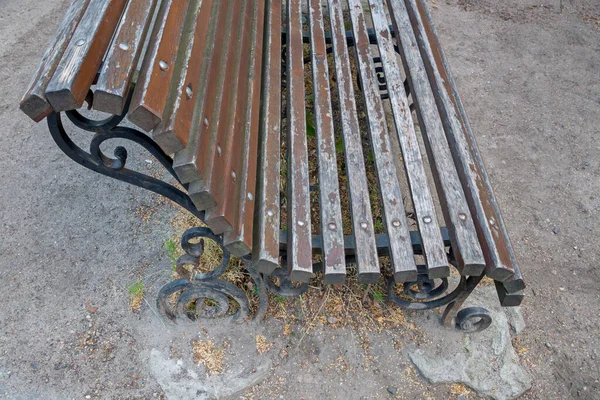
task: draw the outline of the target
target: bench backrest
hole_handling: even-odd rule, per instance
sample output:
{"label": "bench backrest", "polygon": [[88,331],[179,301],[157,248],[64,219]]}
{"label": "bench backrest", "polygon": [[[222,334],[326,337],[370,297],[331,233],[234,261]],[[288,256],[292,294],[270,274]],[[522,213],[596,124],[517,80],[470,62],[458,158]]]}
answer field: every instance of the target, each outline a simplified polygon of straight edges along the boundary
{"label": "bench backrest", "polygon": [[[198,210],[206,210],[206,222],[215,234],[223,234],[225,246],[237,257],[252,252],[259,272],[270,272],[280,264],[280,243],[285,243],[290,278],[306,282],[313,273],[314,232],[318,232],[326,282],[343,282],[346,272],[345,248],[353,247],[360,281],[367,283],[379,280],[382,247],[389,256],[396,281],[414,281],[418,272],[400,174],[392,143],[399,145],[411,203],[422,246],[418,253],[424,255],[430,279],[449,276],[449,259],[445,249],[450,243],[461,275],[480,275],[483,270],[514,292],[524,286],[480,157],[423,1],[417,0],[371,0],[368,12],[374,29],[370,32],[360,0],[327,0],[329,15],[324,14],[321,0],[288,0],[284,11],[279,0],[73,0],[20,107],[37,122],[53,111],[77,110],[87,98],[95,110],[121,115],[129,100],[128,119],[151,135],[167,153],[175,153],[174,168]],[[311,223],[315,216],[311,199],[310,154],[307,136],[307,85],[312,86],[318,180],[319,226]],[[343,137],[343,153],[351,220],[351,237],[344,234],[337,142]],[[392,118],[387,120],[371,43],[376,42]],[[379,188],[369,185],[363,141],[369,141]],[[281,159],[286,161],[286,221],[283,225],[280,192]],[[381,244],[373,218],[374,201],[380,203],[385,243]],[[357,102],[364,103],[367,132],[362,132]],[[354,52],[348,50],[346,24],[351,24]],[[448,244],[440,234],[440,223],[445,223],[450,235]],[[409,93],[416,107],[417,131],[409,103]],[[311,62],[311,82],[306,82],[305,62]],[[308,22],[303,19],[303,3],[309,4]],[[410,94],[404,87],[402,71],[410,81]],[[441,202],[442,216],[436,211],[435,197]],[[280,226],[286,225],[287,237],[280,237]],[[433,180],[428,175],[425,159],[429,159]],[[310,43],[310,57],[305,58],[306,42]],[[286,98],[286,113],[282,116],[282,98]],[[373,190],[379,191],[376,200],[370,195]],[[343,5],[350,5],[347,19]],[[285,95],[282,91],[282,75],[285,79]],[[287,33],[282,44],[282,26]]]}

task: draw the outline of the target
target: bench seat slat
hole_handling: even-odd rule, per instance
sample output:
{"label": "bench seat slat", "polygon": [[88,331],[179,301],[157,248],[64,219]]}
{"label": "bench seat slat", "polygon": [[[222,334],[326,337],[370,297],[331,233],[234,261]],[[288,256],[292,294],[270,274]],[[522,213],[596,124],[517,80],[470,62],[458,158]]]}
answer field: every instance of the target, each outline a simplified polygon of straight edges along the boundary
{"label": "bench seat slat", "polygon": [[322,253],[324,268],[324,281],[328,284],[336,284],[343,283],[346,275],[346,268],[344,250],[342,217],[337,167],[336,148],[334,133],[333,111],[331,105],[330,82],[322,7],[320,0],[310,0],[310,25],[314,103],[314,118],[317,142],[318,162],[318,173],[321,226],[321,235],[323,239],[323,248]]}
{"label": "bench seat slat", "polygon": [[302,0],[289,0],[287,6],[287,114],[287,141],[288,159],[287,170],[288,186],[287,195],[288,259],[288,268],[290,279],[306,282],[312,275],[310,196],[309,189],[308,154],[306,136],[305,96],[304,79],[302,7]]}
{"label": "bench seat slat", "polygon": [[359,279],[360,283],[373,283],[379,280],[380,273],[379,262],[376,245],[366,172],[361,142],[360,131],[348,51],[347,47],[342,4],[341,0],[328,0],[334,59],[341,117],[342,131],[344,142],[349,196],[351,209],[353,233],[356,245],[356,260],[358,268]]}
{"label": "bench seat slat", "polygon": [[[349,0],[350,11],[355,41],[358,69],[363,88],[363,94],[367,113],[370,138],[377,173],[383,211],[384,227],[390,239],[390,254],[396,281],[417,281],[417,267],[415,262],[401,190],[384,110],[379,90],[379,86],[371,53],[367,28],[360,0]],[[378,4],[371,2],[371,9],[376,29],[382,25],[387,29],[387,22],[383,8],[374,9]],[[401,81],[391,81],[387,85],[398,85]]]}
{"label": "bench seat slat", "polygon": [[199,82],[200,76],[205,68],[204,57],[203,57],[210,26],[210,17],[212,16],[213,0],[203,0],[191,3],[181,39],[175,74],[168,101],[162,121],[154,130],[152,134],[154,139],[166,153],[171,154],[179,151],[187,146],[198,91],[202,94],[205,81]]}
{"label": "bench seat slat", "polygon": [[81,107],[96,76],[126,3],[126,0],[98,0],[90,3],[76,29],[54,74],[47,87],[46,97],[56,112],[77,109]]}
{"label": "bench seat slat", "polygon": [[73,0],[69,6],[57,31],[49,47],[43,56],[40,64],[31,82],[27,91],[20,102],[20,109],[32,119],[36,122],[41,121],[54,110],[46,98],[46,90],[51,79],[69,43],[72,36],[80,22],[89,4],[90,0]]}
{"label": "bench seat slat", "polygon": [[190,184],[188,191],[193,202],[199,210],[206,210],[215,206],[215,202],[210,192],[211,183],[213,176],[214,159],[217,149],[217,136],[221,124],[226,123],[220,119],[221,110],[224,101],[226,109],[228,94],[225,87],[226,81],[227,65],[232,62],[237,31],[242,5],[237,2],[228,2],[227,16],[222,37],[222,43],[219,43],[220,55],[217,60],[213,60],[211,75],[208,85],[206,94],[208,101],[205,102],[198,140],[196,147],[196,157],[200,161],[197,166],[201,179],[195,181]]}
{"label": "bench seat slat", "polygon": [[239,257],[249,254],[253,247],[253,231],[256,188],[260,107],[262,80],[263,49],[265,4],[265,0],[253,0],[252,20],[254,25],[252,29],[252,45],[250,57],[251,62],[248,74],[248,97],[252,98],[251,109],[247,110],[244,133],[244,140],[241,146],[241,150],[239,170],[239,177],[234,198],[239,200],[239,205],[236,210],[235,223],[232,230],[224,234],[224,243],[226,248],[235,256]]}
{"label": "bench seat slat", "polygon": [[243,27],[236,39],[236,48],[234,60],[227,66],[228,98],[224,100],[221,106],[221,118],[224,122],[220,125],[217,140],[218,151],[215,155],[215,165],[210,190],[216,205],[206,213],[205,222],[215,234],[220,234],[231,230],[235,222],[235,210],[240,201],[236,197],[236,181],[232,180],[231,171],[240,171],[239,165],[243,142],[243,131],[248,128],[246,116],[252,113],[253,92],[248,87],[253,83],[248,79],[252,41],[252,30],[256,28],[252,19],[252,0],[244,1],[246,9],[242,14],[238,25]]}
{"label": "bench seat slat", "polygon": [[446,222],[448,226],[459,271],[464,275],[480,275],[485,267],[485,261],[465,195],[446,139],[439,112],[435,103],[433,92],[427,77],[424,64],[418,49],[414,31],[411,25],[404,0],[390,0],[392,17],[398,37],[398,43],[410,77],[411,90],[417,107],[417,113],[427,149]]}
{"label": "bench seat slat", "polygon": [[199,163],[204,161],[204,157],[198,157],[197,147],[200,134],[201,126],[205,122],[204,113],[204,109],[207,101],[211,101],[207,94],[209,83],[214,81],[218,73],[218,64],[220,60],[221,53],[220,52],[226,27],[227,9],[228,2],[224,1],[218,1],[213,3],[212,13],[210,19],[206,41],[206,46],[202,54],[202,65],[199,71],[199,76],[194,93],[196,99],[192,116],[187,146],[182,150],[175,153],[173,167],[180,181],[185,184],[202,179],[198,169]]}
{"label": "bench seat slat", "polygon": [[156,4],[156,0],[130,0],[126,7],[116,32],[115,37],[109,49],[99,75],[98,81],[95,88],[93,105],[94,109],[116,115],[120,115],[123,111],[131,86],[134,75]]}
{"label": "bench seat slat", "polygon": [[505,282],[510,294],[524,289],[522,277],[491,187],[476,144],[465,117],[461,112],[462,106],[454,87],[454,83],[436,33],[426,6],[420,1],[411,0],[407,3],[413,26],[420,34],[416,36],[421,50],[424,55],[426,69],[434,86],[434,92],[438,94],[436,98],[445,126],[447,137],[464,186],[469,189],[466,192],[476,223],[487,264],[487,275],[497,280]]}
{"label": "bench seat slat", "polygon": [[[415,212],[422,239],[428,270],[428,274],[431,279],[448,276],[449,272],[449,266],[444,244],[437,221],[436,212],[433,197],[430,190],[422,156],[402,79],[401,73],[384,6],[383,0],[371,0],[370,4],[377,41],[387,85],[391,109],[407,175]],[[427,217],[431,219],[430,223],[423,222]]]}
{"label": "bench seat slat", "polygon": [[132,122],[149,133],[153,129],[162,121],[176,67],[177,55],[186,15],[188,10],[189,0],[163,0],[161,4],[152,35],[133,95],[128,118]]}
{"label": "bench seat slat", "polygon": [[282,54],[281,50],[282,42],[281,37],[282,15],[281,0],[267,0],[265,32],[265,70],[262,94],[262,101],[263,107],[261,116],[259,146],[259,161],[257,183],[257,199],[255,232],[253,254],[253,260],[257,271],[265,274],[269,274],[279,267],[280,193],[280,161],[281,139],[281,115],[282,101],[281,92]]}

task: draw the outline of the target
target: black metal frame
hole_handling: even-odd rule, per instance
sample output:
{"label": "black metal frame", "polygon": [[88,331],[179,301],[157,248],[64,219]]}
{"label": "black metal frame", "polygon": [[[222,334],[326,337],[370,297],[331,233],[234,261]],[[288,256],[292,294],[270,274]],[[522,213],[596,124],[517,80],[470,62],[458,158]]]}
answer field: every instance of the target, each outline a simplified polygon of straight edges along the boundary
{"label": "black metal frame", "polygon": [[[258,305],[252,316],[250,303],[247,294],[241,289],[222,279],[230,260],[230,255],[223,245],[222,235],[215,235],[209,228],[195,227],[185,232],[180,243],[185,253],[177,262],[176,269],[181,278],[168,283],[160,289],[157,300],[157,307],[161,314],[174,322],[178,315],[194,320],[198,317],[211,318],[228,315],[239,322],[249,319],[261,320],[266,312],[269,291],[285,297],[299,296],[308,289],[308,285],[293,286],[288,279],[285,267],[278,268],[268,277],[255,271],[250,256],[241,259],[254,284],[254,294],[258,296]],[[64,127],[61,113],[52,112],[47,119],[49,129],[54,140],[62,151],[78,164],[106,176],[152,191],[173,201],[203,221],[205,213],[196,208],[187,193],[175,186],[144,174],[126,168],[128,157],[127,150],[121,146],[116,147],[112,157],[105,155],[100,148],[103,143],[112,139],[122,139],[134,142],[142,146],[187,190],[187,185],[181,184],[173,169],[173,160],[145,133],[121,125],[130,105],[128,101],[122,114],[102,120],[91,120],[76,110],[63,113],[80,130],[93,133],[88,153],[72,141]],[[443,325],[473,332],[484,330],[491,324],[491,318],[488,311],[479,307],[468,308],[457,312],[484,276],[461,277],[456,287],[447,294],[448,282],[447,278],[432,280],[427,277],[426,268],[420,267],[417,281],[403,283],[403,296],[396,295],[396,283],[391,279],[388,284],[388,298],[395,304],[408,310],[425,310],[446,306],[442,319]],[[206,239],[215,241],[223,250],[223,261],[209,273],[191,273],[198,265],[204,249],[204,243]],[[346,263],[352,263],[354,259],[354,239],[348,235],[345,239]],[[385,256],[388,250],[388,237],[382,234],[377,236],[377,244],[380,255]],[[415,254],[422,254],[421,240],[418,232],[410,232]],[[282,265],[286,264],[285,243],[286,233],[281,231]],[[320,253],[320,236],[313,236],[313,247],[316,253]],[[86,99],[91,108],[93,102],[93,93],[91,89]],[[442,233],[448,246],[450,246],[447,230],[442,229]],[[230,299],[237,303],[237,311],[230,310]],[[355,45],[350,34],[347,45]],[[321,264],[315,263],[315,270],[319,270]],[[278,278],[279,284],[273,282],[272,277]]]}

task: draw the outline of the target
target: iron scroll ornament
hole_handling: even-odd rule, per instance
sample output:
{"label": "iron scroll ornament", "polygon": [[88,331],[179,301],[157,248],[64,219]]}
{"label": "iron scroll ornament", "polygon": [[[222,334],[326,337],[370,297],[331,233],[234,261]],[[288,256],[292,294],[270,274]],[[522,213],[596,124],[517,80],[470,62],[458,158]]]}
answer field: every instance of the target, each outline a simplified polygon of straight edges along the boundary
{"label": "iron scroll ornament", "polygon": [[90,145],[89,153],[82,149],[73,142],[65,130],[60,113],[52,112],[47,118],[48,127],[54,140],[62,151],[75,162],[89,169],[104,175],[151,191],[170,199],[200,219],[204,220],[204,212],[197,209],[187,194],[174,186],[157,179],[126,168],[128,154],[126,149],[120,145],[114,149],[114,158],[106,156],[100,148],[103,142],[113,139],[124,139],[134,142],[143,147],[162,164],[165,169],[187,190],[187,185],[181,184],[172,167],[173,160],[146,134],[128,127],[119,126],[126,114],[129,103],[120,116],[113,116],[100,121],[88,119],[76,110],[65,111],[66,115],[75,126],[85,131],[95,133]]}
{"label": "iron scroll ornament", "polygon": [[[64,113],[74,126],[93,135],[88,153],[73,142],[64,128],[61,113],[53,112],[46,118],[50,133],[60,149],[75,162],[95,172],[151,191],[169,199],[203,221],[205,213],[196,208],[187,193],[173,185],[127,168],[128,152],[122,145],[114,148],[113,157],[109,157],[101,150],[102,144],[112,139],[120,139],[133,142],[141,146],[153,156],[186,191],[188,185],[181,183],[172,167],[173,161],[148,135],[133,128],[120,126],[128,110],[130,98],[121,115],[109,117],[103,120],[91,120],[75,109]],[[197,264],[202,251],[200,242],[193,244],[189,238],[201,238],[213,240],[224,250],[224,260],[228,254],[222,244],[222,237],[213,234],[208,228],[191,228],[182,236],[182,246],[187,253],[178,260],[178,269],[184,276],[165,285],[160,291],[157,300],[157,307],[162,314],[173,321],[182,316],[192,319],[217,317],[229,315],[239,322],[250,318],[250,307],[246,293],[230,283],[219,279],[227,267],[228,262],[223,262],[212,271],[204,275],[185,275],[183,266]],[[491,323],[489,312],[482,308],[468,308],[457,311],[484,276],[461,277],[457,287],[447,295],[447,280],[437,284],[430,280],[420,271],[417,282],[404,283],[404,299],[395,294],[393,281],[388,284],[388,295],[392,302],[405,309],[421,310],[447,306],[442,319],[445,326],[469,332],[478,332],[487,328]],[[280,267],[272,277],[279,278],[279,285],[274,284],[270,277],[265,277],[253,269],[251,258],[243,257],[242,261],[253,282],[260,301],[252,319],[261,320],[265,313],[268,301],[267,290],[282,296],[293,297],[300,295],[307,290],[307,285],[295,287],[285,278],[284,269]],[[237,312],[231,314],[229,307],[230,298],[240,306]],[[168,297],[178,292],[176,307],[170,307]],[[91,90],[86,99],[90,105],[93,101],[93,93]],[[190,305],[194,305],[195,310],[191,312]],[[347,255],[350,261],[353,255]]]}
{"label": "iron scroll ornament", "polygon": [[[116,146],[112,157],[107,156],[101,149],[102,144],[113,139],[120,139],[136,143],[141,146],[153,156],[183,188],[187,189],[188,185],[181,183],[173,169],[173,161],[148,135],[133,128],[120,126],[128,110],[129,100],[122,114],[101,120],[93,120],[86,117],[76,110],[71,110],[64,113],[53,112],[46,118],[51,135],[58,146],[67,156],[77,163],[95,172],[154,192],[171,200],[198,218],[203,222],[205,213],[197,209],[187,194],[177,187],[166,182],[127,168],[128,152],[124,146]],[[160,289],[157,299],[157,308],[163,315],[172,320],[179,316],[186,316],[191,319],[220,317],[228,314],[230,298],[239,306],[238,311],[232,315],[234,320],[244,321],[250,318],[250,308],[248,298],[245,292],[228,282],[219,279],[229,265],[230,254],[223,246],[221,237],[213,234],[208,228],[191,228],[182,235],[182,247],[187,253],[178,260],[177,269],[184,277],[168,283]],[[186,274],[185,265],[197,265],[203,253],[203,239],[213,240],[223,249],[223,262],[211,272],[193,276]],[[262,319],[266,311],[268,298],[262,275],[254,270],[250,258],[244,257],[242,261],[254,284],[259,300],[253,319]],[[62,115],[66,115],[75,127],[87,132],[93,133],[89,152],[85,151],[71,139],[63,124]],[[169,308],[167,297],[178,292],[177,305],[175,309]],[[86,101],[91,105],[93,101],[93,92],[89,91]],[[189,312],[189,303],[195,303],[195,316]],[[202,238],[197,244],[191,240]]]}

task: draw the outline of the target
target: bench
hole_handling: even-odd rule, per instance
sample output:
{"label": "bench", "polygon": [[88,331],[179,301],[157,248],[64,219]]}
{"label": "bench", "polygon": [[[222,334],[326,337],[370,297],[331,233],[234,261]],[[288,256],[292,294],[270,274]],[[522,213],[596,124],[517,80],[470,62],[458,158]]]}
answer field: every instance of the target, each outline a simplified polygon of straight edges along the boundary
{"label": "bench", "polygon": [[[297,296],[307,290],[307,283],[318,271],[326,284],[342,284],[355,265],[359,283],[370,284],[389,276],[388,297],[395,305],[420,311],[445,306],[443,324],[473,331],[483,330],[492,322],[488,312],[480,306],[457,311],[485,276],[493,279],[502,306],[520,305],[525,285],[477,146],[424,0],[368,0],[368,8],[359,0],[288,0],[286,4],[273,0],[73,0],[19,107],[36,122],[46,118],[52,136],[60,148],[75,161],[92,170],[166,196],[202,220],[207,227],[190,228],[181,239],[185,253],[176,266],[181,278],[165,285],[158,294],[158,309],[169,318],[189,313],[189,304],[196,301],[196,316],[213,317],[227,314],[229,298],[240,304],[234,317],[243,320],[251,314],[245,292],[220,278],[233,255],[242,259],[253,280],[261,303],[253,318],[264,316],[268,290],[284,296]],[[179,184],[171,184],[126,168],[127,150],[119,145],[111,158],[101,151],[101,144],[116,137],[139,143],[163,165]],[[223,261],[212,272],[190,273],[203,253],[204,239],[215,240],[223,249]],[[69,138],[62,115],[77,129],[95,133],[87,152]],[[455,289],[448,289],[453,270],[459,274]],[[166,299],[176,293],[180,296],[175,307]],[[110,114],[104,119],[84,109]]]}

